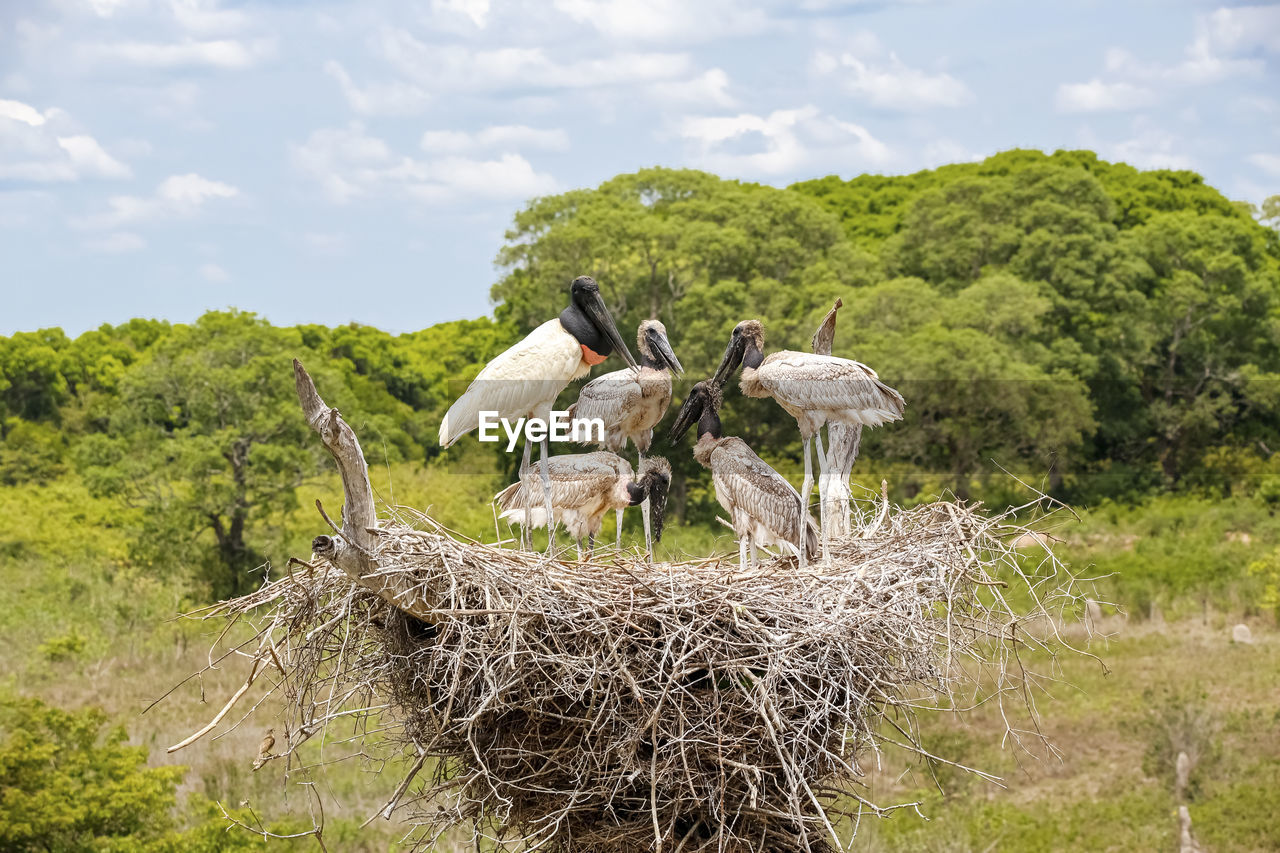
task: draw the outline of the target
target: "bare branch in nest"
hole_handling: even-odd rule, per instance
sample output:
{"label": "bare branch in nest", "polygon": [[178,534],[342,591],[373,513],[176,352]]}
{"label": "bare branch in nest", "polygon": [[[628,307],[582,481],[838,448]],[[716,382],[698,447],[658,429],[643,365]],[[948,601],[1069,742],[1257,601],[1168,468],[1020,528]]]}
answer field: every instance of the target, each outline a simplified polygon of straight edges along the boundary
{"label": "bare branch in nest", "polygon": [[656,564],[622,558],[612,563],[564,562],[466,540],[412,509],[397,509],[379,524],[371,517],[367,475],[353,432],[321,399],[299,364],[299,400],[342,469],[347,502],[340,535],[320,537],[312,565],[205,616],[251,621],[279,669],[291,748],[320,732],[345,745],[358,760],[396,761],[402,769],[377,816],[400,812],[419,827],[418,850],[446,831],[469,827],[474,838],[502,838],[551,853],[603,853],[649,849],[725,853],[826,853],[839,848],[839,822],[894,809],[869,802],[860,786],[862,758],[891,743],[934,761],[948,761],[921,746],[916,719],[922,711],[968,705],[980,686],[1015,741],[1036,729],[1031,694],[1038,677],[1023,668],[1026,646],[1053,652],[1070,647],[1057,628],[1077,605],[1073,579],[1049,549],[1032,559],[1009,544],[1028,531],[1011,512],[991,518],[972,505],[941,502],[902,510],[882,499],[857,503],[851,533],[831,543],[831,560],[798,569],[793,560],[777,558],[743,573],[715,558]]}
{"label": "bare branch in nest", "polygon": [[[378,576],[373,554],[376,543],[375,532],[378,522],[366,460],[354,431],[341,417],[337,409],[327,406],[319,394],[312,379],[300,361],[295,358],[293,363],[297,393],[306,420],[318,434],[335,461],[343,482],[344,498],[341,530],[334,536],[318,536],[313,542],[313,553],[328,560],[354,580],[404,612],[418,616],[430,610],[430,605],[412,588],[397,584],[395,576]],[[335,527],[317,500],[317,508],[330,527]]]}

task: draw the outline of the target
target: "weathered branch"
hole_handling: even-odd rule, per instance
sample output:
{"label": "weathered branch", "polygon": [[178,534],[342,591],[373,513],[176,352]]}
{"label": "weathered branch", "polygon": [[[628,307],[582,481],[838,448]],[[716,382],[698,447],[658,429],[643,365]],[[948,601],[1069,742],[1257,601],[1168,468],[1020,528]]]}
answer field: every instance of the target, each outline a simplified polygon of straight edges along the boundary
{"label": "weathered branch", "polygon": [[433,604],[425,600],[421,590],[402,576],[377,574],[378,565],[374,555],[377,545],[375,530],[378,524],[367,464],[356,435],[337,410],[326,405],[302,363],[294,358],[294,371],[298,398],[307,421],[318,434],[335,461],[343,482],[344,497],[341,531],[336,536],[320,535],[313,540],[313,552],[330,562],[358,583],[378,595],[394,607],[417,618],[429,620]]}

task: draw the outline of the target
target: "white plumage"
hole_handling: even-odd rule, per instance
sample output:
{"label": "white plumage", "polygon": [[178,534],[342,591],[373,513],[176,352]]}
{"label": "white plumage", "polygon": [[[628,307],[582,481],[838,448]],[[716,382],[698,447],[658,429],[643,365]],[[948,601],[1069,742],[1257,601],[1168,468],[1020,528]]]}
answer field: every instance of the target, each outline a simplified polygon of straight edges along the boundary
{"label": "white plumage", "polygon": [[744,368],[740,388],[746,397],[771,397],[797,420],[803,438],[812,436],[825,424],[832,422],[873,427],[901,419],[904,411],[904,400],[898,392],[882,382],[873,369],[857,361],[825,355],[792,351],[778,351],[767,356],[757,369]]}
{"label": "white plumage", "polygon": [[[548,419],[557,397],[567,384],[586,375],[592,366],[584,360],[582,347],[574,336],[564,329],[559,319],[552,319],[542,324],[522,340],[497,356],[484,367],[467,389],[449,409],[440,425],[439,438],[441,447],[449,447],[466,433],[477,428],[481,411],[495,411],[508,418],[533,417]],[[629,368],[618,373],[631,373]]]}
{"label": "white plumage", "polygon": [[[543,323],[521,341],[499,355],[483,368],[465,392],[448,410],[440,426],[439,440],[442,447],[448,447],[464,434],[478,427],[482,412],[493,412],[497,419],[538,418],[548,422],[557,396],[569,382],[586,375],[592,365],[600,363],[615,349],[634,370],[638,366],[620,337],[595,281],[590,276],[579,276],[570,284],[570,304],[557,318]],[[544,433],[541,443],[540,469],[543,481],[546,515],[552,516],[546,461],[550,454],[548,440]],[[531,447],[526,439],[521,474],[528,471]]]}
{"label": "white plumage", "polygon": [[[629,439],[636,447],[641,464],[652,443],[653,430],[665,415],[670,403],[673,372],[681,372],[682,368],[671,347],[664,325],[655,318],[641,322],[636,333],[641,366],[638,371],[620,370],[603,375],[585,385],[569,412],[572,419],[598,419],[604,425],[603,442],[594,442],[614,452],[622,451]],[[642,509],[647,553],[652,557],[652,540],[650,506],[647,500],[642,504]],[[619,510],[617,543],[621,543],[621,514]]]}
{"label": "white plumage", "polygon": [[640,324],[637,335],[641,364],[640,371],[618,370],[603,375],[582,386],[577,402],[569,409],[572,418],[600,419],[605,426],[603,446],[610,451],[621,452],[629,439],[641,454],[648,452],[652,439],[653,430],[664,416],[670,404],[672,384],[672,370],[679,371],[681,367],[670,347],[664,325],[656,320],[647,320]]}
{"label": "white plumage", "polygon": [[[777,545],[797,557],[801,557],[799,537],[801,497],[793,486],[759,457],[742,439],[735,437],[715,438],[704,434],[694,449],[695,459],[711,470],[718,503],[729,513],[732,526],[742,549],[750,548],[754,563],[756,546]],[[814,557],[818,546],[818,530],[815,520],[805,513],[804,560]]]}
{"label": "white plumage", "polygon": [[817,550],[819,529],[804,507],[800,494],[777,472],[766,463],[740,438],[723,436],[718,412],[722,399],[719,385],[713,379],[696,383],[681,409],[671,430],[670,439],[674,443],[696,422],[699,439],[694,450],[695,461],[711,470],[718,502],[729,512],[731,524],[739,544],[740,564],[745,567],[749,549],[753,565],[757,546],[776,544],[798,557],[801,567]]}
{"label": "white plumage", "polygon": [[[654,457],[645,460],[638,480],[629,463],[617,454],[607,451],[554,456],[548,461],[551,501],[555,522],[562,525],[579,544],[585,538],[592,542],[602,527],[604,514],[610,510],[622,510],[650,496],[664,504],[671,468],[664,458]],[[532,470],[519,480],[509,486],[493,498],[503,520],[535,528],[547,526],[547,514],[543,502],[543,485]]]}
{"label": "white plumage", "polygon": [[[901,394],[881,381],[873,369],[857,361],[821,354],[785,351],[763,356],[764,331],[758,319],[738,323],[714,380],[722,385],[738,364],[743,366],[740,390],[745,396],[758,398],[771,397],[797,421],[803,442],[805,474],[801,492],[807,505],[813,482],[810,448],[813,440],[817,436],[820,476],[826,480],[828,465],[822,446],[820,428],[829,423],[874,427],[902,418],[905,404]],[[825,501],[820,500],[820,512],[825,512]]]}

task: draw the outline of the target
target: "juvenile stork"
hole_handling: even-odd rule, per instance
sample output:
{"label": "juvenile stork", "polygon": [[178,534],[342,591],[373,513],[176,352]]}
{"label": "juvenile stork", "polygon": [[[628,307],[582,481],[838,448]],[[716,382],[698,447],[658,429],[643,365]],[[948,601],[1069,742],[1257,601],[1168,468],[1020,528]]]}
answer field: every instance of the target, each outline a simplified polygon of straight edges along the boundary
{"label": "juvenile stork", "polygon": [[789,482],[767,464],[740,438],[723,436],[718,411],[722,401],[720,387],[713,381],[701,381],[694,386],[679,413],[670,433],[671,443],[677,442],[692,424],[697,423],[699,438],[694,450],[694,459],[711,470],[718,502],[729,512],[733,529],[739,544],[740,567],[745,569],[749,549],[752,568],[757,562],[756,547],[775,544],[795,555],[802,571],[807,560],[816,555],[819,535],[816,523],[806,510],[799,494]]}
{"label": "juvenile stork", "polygon": [[[499,418],[538,418],[548,421],[557,396],[569,382],[585,376],[592,366],[603,362],[615,348],[630,367],[636,369],[638,365],[621,338],[595,281],[590,276],[579,276],[570,285],[570,304],[558,317],[543,323],[522,340],[497,356],[484,367],[467,389],[449,408],[440,426],[439,439],[441,447],[448,447],[466,433],[477,428],[481,411],[494,411]],[[551,517],[551,493],[547,464],[549,454],[548,439],[544,436],[541,441],[540,465],[547,516]],[[531,446],[526,440],[520,476],[529,469]]]}
{"label": "juvenile stork", "polygon": [[[594,442],[615,453],[623,451],[629,439],[635,445],[640,466],[651,445],[654,427],[662,420],[670,404],[673,373],[682,373],[683,369],[672,349],[664,325],[655,318],[641,322],[637,332],[637,345],[640,356],[640,371],[618,370],[603,375],[582,386],[577,402],[568,410],[571,419],[600,419],[604,425],[603,442]],[[646,552],[652,559],[650,504],[647,498],[641,505],[645,531]],[[618,509],[618,545],[620,549],[622,512]]]}
{"label": "juvenile stork", "polygon": [[[583,559],[582,539],[588,540],[587,558],[594,548],[594,539],[601,529],[605,512],[611,509],[618,512],[647,500],[652,500],[655,536],[659,541],[662,534],[665,503],[671,476],[670,465],[661,457],[650,457],[640,466],[640,477],[636,478],[629,463],[616,454],[606,450],[588,453],[560,455],[551,458],[548,463],[551,497],[555,521],[562,523],[577,542],[579,560]],[[537,505],[543,493],[530,475],[506,488],[494,498],[503,519],[529,527],[547,527],[547,512]]]}
{"label": "juvenile stork", "polygon": [[[828,423],[856,424],[871,427],[902,419],[905,404],[901,394],[881,381],[874,370],[860,362],[832,356],[783,350],[763,356],[764,330],[759,320],[747,320],[736,326],[713,381],[721,388],[736,369],[742,366],[741,391],[745,396],[760,398],[771,397],[798,422],[804,449],[804,484],[801,491],[807,507],[813,483],[810,447],[816,435],[820,475],[825,479],[828,467],[819,430]],[[826,533],[828,526],[823,523],[823,555],[827,550]],[[820,515],[826,511],[820,494]]]}

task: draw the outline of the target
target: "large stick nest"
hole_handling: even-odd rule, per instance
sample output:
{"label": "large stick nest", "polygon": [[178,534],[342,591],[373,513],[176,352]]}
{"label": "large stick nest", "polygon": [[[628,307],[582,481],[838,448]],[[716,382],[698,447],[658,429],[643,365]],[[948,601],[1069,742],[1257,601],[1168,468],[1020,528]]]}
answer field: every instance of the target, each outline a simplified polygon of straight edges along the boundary
{"label": "large stick nest", "polygon": [[[722,558],[651,564],[623,554],[611,562],[570,562],[464,540],[413,511],[399,510],[373,528],[372,573],[359,582],[318,556],[256,593],[223,605],[216,612],[252,620],[258,633],[254,667],[279,669],[275,688],[285,696],[287,754],[316,734],[355,722],[359,755],[404,755],[410,767],[399,786],[389,781],[386,817],[399,807],[422,830],[414,836],[425,850],[442,831],[457,827],[526,847],[555,851],[707,850],[750,851],[831,850],[853,831],[839,821],[883,811],[862,796],[863,763],[890,742],[927,756],[916,731],[916,711],[965,704],[962,692],[1021,707],[1019,718],[1035,722],[1019,653],[1028,646],[1055,649],[1062,643],[1053,626],[1074,603],[1069,576],[1047,548],[1021,555],[1008,544],[1025,532],[1012,512],[989,518],[975,506],[945,501],[903,510],[868,500],[852,535],[834,544],[832,558],[799,571],[793,560],[774,559],[746,572]],[[431,603],[429,610],[404,608],[401,599]]]}

